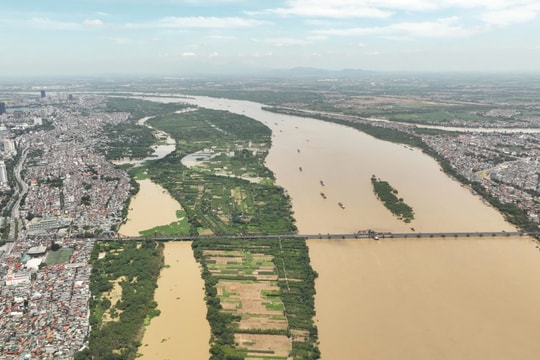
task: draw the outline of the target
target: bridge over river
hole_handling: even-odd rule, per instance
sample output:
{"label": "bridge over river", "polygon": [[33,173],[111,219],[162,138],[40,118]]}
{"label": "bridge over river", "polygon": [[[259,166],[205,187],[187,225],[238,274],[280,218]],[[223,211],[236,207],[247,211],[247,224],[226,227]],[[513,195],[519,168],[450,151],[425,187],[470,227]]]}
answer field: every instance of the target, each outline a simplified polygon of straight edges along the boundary
{"label": "bridge over river", "polygon": [[97,237],[96,241],[141,241],[145,240],[168,241],[188,241],[218,238],[245,239],[273,238],[277,239],[282,238],[298,238],[315,240],[320,239],[328,240],[329,239],[356,239],[360,240],[373,239],[377,240],[387,238],[395,238],[399,239],[410,238],[421,238],[425,239],[442,238],[467,238],[472,237],[477,238],[508,237],[531,236],[539,239],[540,233],[507,232],[503,231],[499,232],[488,231],[476,232],[428,232],[424,233],[416,232],[403,233],[377,232],[368,230],[355,233],[335,234],[272,234],[227,235],[209,235],[187,236],[159,236],[137,237]]}

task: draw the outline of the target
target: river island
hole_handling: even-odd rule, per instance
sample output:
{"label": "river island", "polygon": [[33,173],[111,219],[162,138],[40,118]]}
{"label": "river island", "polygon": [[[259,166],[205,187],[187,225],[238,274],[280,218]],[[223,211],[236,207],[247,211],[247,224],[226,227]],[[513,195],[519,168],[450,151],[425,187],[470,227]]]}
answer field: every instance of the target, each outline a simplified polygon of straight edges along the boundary
{"label": "river island", "polygon": [[414,218],[414,212],[412,208],[404,202],[402,198],[397,198],[398,191],[392,187],[389,183],[378,178],[374,175],[371,176],[371,182],[373,186],[373,190],[376,195],[378,199],[382,201],[385,207],[389,209],[398,219],[402,220],[406,223],[410,223]]}

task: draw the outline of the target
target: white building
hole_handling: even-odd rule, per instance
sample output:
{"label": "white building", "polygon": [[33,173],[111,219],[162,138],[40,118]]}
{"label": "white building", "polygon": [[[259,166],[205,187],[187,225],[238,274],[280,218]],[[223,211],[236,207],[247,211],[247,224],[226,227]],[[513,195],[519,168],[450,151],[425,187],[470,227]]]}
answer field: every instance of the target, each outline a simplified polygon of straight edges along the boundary
{"label": "white building", "polygon": [[5,281],[6,285],[9,286],[17,286],[23,284],[29,284],[30,282],[30,274],[28,273],[17,273],[13,274],[10,274],[6,276]]}
{"label": "white building", "polygon": [[3,140],[4,152],[7,154],[15,154],[16,152],[15,143],[13,139],[5,139]]}
{"label": "white building", "polygon": [[8,183],[8,179],[6,166],[4,162],[5,161],[0,160],[0,185],[7,185]]}

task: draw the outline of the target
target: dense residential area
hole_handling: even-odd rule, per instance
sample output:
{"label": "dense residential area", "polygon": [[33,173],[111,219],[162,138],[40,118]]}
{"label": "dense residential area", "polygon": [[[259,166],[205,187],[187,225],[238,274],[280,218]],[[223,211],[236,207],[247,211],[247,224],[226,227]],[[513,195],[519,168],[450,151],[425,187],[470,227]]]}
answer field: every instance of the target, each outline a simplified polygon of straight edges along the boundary
{"label": "dense residential area", "polygon": [[3,210],[4,245],[0,249],[0,330],[0,358],[13,358],[68,359],[85,345],[89,331],[89,310],[91,266],[89,262],[94,244],[93,236],[112,235],[123,218],[123,213],[132,189],[127,173],[111,164],[98,150],[103,146],[103,126],[126,122],[128,113],[104,113],[104,98],[93,96],[78,98],[60,95],[50,96],[40,93],[36,95],[16,96],[10,100],[7,112],[1,115],[4,147],[3,158],[11,169],[9,188],[5,186],[2,193],[12,195]]}
{"label": "dense residential area", "polygon": [[[540,145],[538,141],[538,134],[518,133],[509,134],[505,133],[465,133],[450,137],[442,134],[434,136],[424,136],[423,140],[433,149],[448,161],[456,171],[471,182],[479,183],[486,192],[503,203],[512,204],[525,212],[532,223],[539,224],[540,208],[539,200],[540,188]],[[535,231],[531,227],[529,231]]]}

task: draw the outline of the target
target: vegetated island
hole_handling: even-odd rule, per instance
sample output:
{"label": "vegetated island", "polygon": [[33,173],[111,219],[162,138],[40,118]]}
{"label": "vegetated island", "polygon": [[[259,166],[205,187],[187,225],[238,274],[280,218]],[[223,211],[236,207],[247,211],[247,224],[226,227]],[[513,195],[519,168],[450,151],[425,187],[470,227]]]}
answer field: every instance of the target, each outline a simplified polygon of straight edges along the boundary
{"label": "vegetated island", "polygon": [[381,180],[374,175],[371,176],[371,182],[373,186],[373,190],[378,199],[383,202],[384,206],[390,210],[393,214],[406,223],[410,223],[414,218],[414,212],[412,208],[403,201],[403,198],[397,198],[398,191],[394,188],[386,181]]}
{"label": "vegetated island", "polygon": [[[284,189],[274,184],[274,175],[263,163],[271,144],[271,130],[258,121],[224,111],[202,109],[176,114],[175,108],[133,99],[114,98],[114,109],[130,112],[134,123],[141,117],[156,114],[149,122],[156,129],[167,132],[176,142],[176,150],[164,158],[146,163],[139,167],[122,166],[134,178],[148,177],[165,188],[182,205],[186,223],[181,226],[158,227],[142,232],[143,236],[214,235],[195,239],[192,244],[194,255],[201,266],[208,320],[211,328],[209,356],[211,360],[258,358],[281,360],[294,359],[314,360],[320,358],[317,328],[313,320],[316,271],[311,268],[307,246],[304,240],[285,236],[297,232],[290,200]],[[93,257],[91,316],[92,329],[88,347],[74,356],[76,360],[97,359],[134,360],[146,325],[159,312],[152,296],[162,262],[162,247],[148,239],[141,242],[127,241],[99,242],[95,247]],[[133,156],[137,142],[124,140],[122,149],[117,138],[112,137],[104,151],[116,157]],[[183,165],[181,159],[202,149],[215,155],[190,166]],[[279,238],[238,239],[233,236],[241,234],[282,234]],[[137,259],[138,266],[130,266],[133,248],[145,250],[144,263]],[[154,275],[142,290],[134,289],[143,277],[138,275],[138,270]],[[136,297],[129,299],[128,295],[145,295],[144,299]],[[141,149],[138,156],[146,156],[145,150]],[[119,299],[113,302],[115,288]],[[129,313],[130,308],[138,309],[135,314]]]}
{"label": "vegetated island", "polygon": [[[271,130],[254,119],[224,111],[198,109],[194,111],[157,117],[150,120],[152,126],[169,134],[176,140],[176,150],[164,158],[148,164],[147,171],[152,180],[163,186],[182,205],[189,223],[189,234],[215,234],[214,238],[203,238],[192,241],[195,258],[201,265],[205,288],[205,298],[208,310],[207,316],[211,329],[210,360],[255,358],[274,359],[319,359],[317,326],[313,322],[316,272],[310,266],[308,249],[305,241],[286,237],[296,232],[290,199],[284,189],[274,184],[274,174],[263,164],[271,144]],[[183,165],[182,158],[205,149],[215,155],[190,167]],[[227,237],[240,234],[284,234],[282,238],[241,240]]]}

